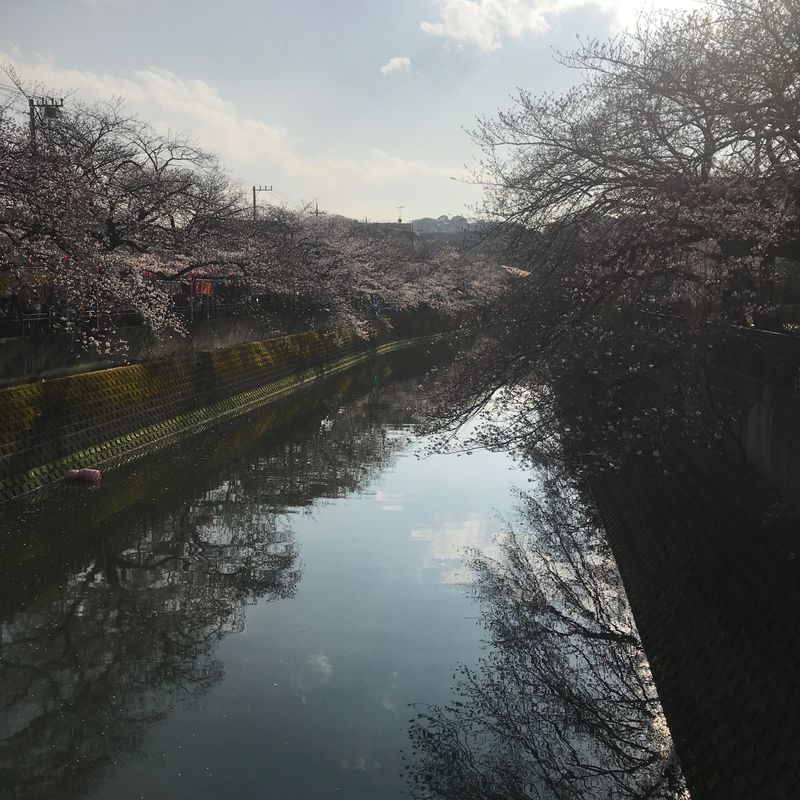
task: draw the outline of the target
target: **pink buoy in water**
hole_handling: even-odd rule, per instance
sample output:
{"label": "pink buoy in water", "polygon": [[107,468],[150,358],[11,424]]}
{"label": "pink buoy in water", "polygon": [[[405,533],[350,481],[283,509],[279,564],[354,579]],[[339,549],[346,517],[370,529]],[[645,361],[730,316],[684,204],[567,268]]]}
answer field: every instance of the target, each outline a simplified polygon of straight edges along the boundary
{"label": "pink buoy in water", "polygon": [[66,479],[71,482],[76,482],[96,485],[100,483],[101,479],[101,470],[90,468],[71,468],[67,470]]}

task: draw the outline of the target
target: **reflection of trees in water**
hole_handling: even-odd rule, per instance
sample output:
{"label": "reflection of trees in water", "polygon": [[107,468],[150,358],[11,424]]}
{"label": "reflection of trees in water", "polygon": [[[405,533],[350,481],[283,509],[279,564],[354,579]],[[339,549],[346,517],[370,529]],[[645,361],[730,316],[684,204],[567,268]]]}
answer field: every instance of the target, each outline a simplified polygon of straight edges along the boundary
{"label": "reflection of trees in water", "polygon": [[124,517],[116,521],[120,528],[115,536],[104,522],[106,541],[89,552],[73,552],[74,569],[39,587],[37,597],[19,610],[13,597],[0,597],[8,612],[0,627],[0,793],[15,797],[64,797],[81,794],[122,754],[141,751],[147,728],[167,715],[173,707],[200,696],[222,677],[223,665],[214,657],[217,644],[226,633],[242,630],[247,603],[293,596],[300,578],[297,550],[285,511],[312,504],[319,497],[337,497],[364,487],[389,461],[401,442],[387,430],[387,424],[405,424],[413,416],[415,381],[371,392],[359,402],[340,407],[337,401],[322,404],[316,416],[274,436],[271,446],[239,459],[213,481],[200,477],[204,489],[191,488],[159,510],[158,504],[126,526]]}
{"label": "reflection of trees in water", "polygon": [[200,503],[140,526],[132,543],[118,552],[95,556],[86,567],[3,625],[0,655],[0,709],[3,721],[0,743],[0,779],[16,797],[48,797],[77,792],[120,752],[138,751],[147,727],[165,716],[172,707],[201,695],[221,677],[223,668],[214,655],[217,642],[225,633],[242,628],[245,604],[259,597],[275,598],[292,596],[299,578],[296,549],[290,533],[279,529],[274,518],[262,516],[245,525],[226,516],[224,506],[213,506],[213,512]]}
{"label": "reflection of trees in water", "polygon": [[497,560],[479,552],[470,554],[483,621],[489,633],[489,652],[476,669],[460,667],[454,688],[455,698],[447,707],[431,707],[417,717],[410,732],[414,756],[409,769],[414,795],[420,798],[487,798],[586,799],[685,797],[685,789],[658,698],[611,552],[570,486],[553,478],[545,483],[542,501],[525,494],[521,509],[525,531],[511,531],[501,542]]}
{"label": "reflection of trees in water", "polygon": [[418,392],[418,380],[406,380],[369,393],[358,401],[342,405],[331,403],[298,435],[282,438],[273,448],[242,464],[228,476],[225,491],[269,504],[274,510],[306,506],[320,498],[337,498],[363,489],[387,467],[402,444],[402,438],[397,431],[414,423],[424,399]]}
{"label": "reflection of trees in water", "polygon": [[247,463],[233,479],[236,485],[232,487],[235,492],[242,490],[249,496],[255,491],[259,497],[285,507],[305,506],[320,497],[331,498],[340,497],[361,489],[385,468],[398,445],[387,429],[382,415],[366,403],[355,407],[333,408],[300,439],[288,439],[272,450]]}

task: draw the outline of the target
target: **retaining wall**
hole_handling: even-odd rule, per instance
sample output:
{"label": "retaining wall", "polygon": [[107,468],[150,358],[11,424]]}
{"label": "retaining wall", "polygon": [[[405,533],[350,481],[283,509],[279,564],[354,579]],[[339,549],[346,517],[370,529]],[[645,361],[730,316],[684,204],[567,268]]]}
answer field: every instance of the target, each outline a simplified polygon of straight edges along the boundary
{"label": "retaining wall", "polygon": [[668,469],[645,454],[616,472],[608,472],[595,482],[593,492],[645,648],[669,727],[693,800],[785,800],[799,796],[800,776],[796,742],[800,741],[800,637],[800,584],[796,565],[797,529],[771,523],[760,504],[751,505],[753,494],[721,456],[713,473],[688,457],[669,461]]}
{"label": "retaining wall", "polygon": [[206,352],[192,352],[153,362],[123,366],[19,385],[0,390],[0,502],[61,479],[68,468],[86,466],[104,468],[131,460],[205,428],[222,419],[238,415],[381,353],[442,336],[391,339],[386,328],[376,328],[369,342],[348,331],[308,332]]}

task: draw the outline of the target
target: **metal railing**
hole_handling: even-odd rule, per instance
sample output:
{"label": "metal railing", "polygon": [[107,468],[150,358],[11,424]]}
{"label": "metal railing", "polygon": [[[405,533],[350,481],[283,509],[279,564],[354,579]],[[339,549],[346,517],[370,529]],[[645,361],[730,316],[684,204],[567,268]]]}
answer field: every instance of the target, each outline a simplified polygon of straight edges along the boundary
{"label": "metal railing", "polygon": [[[115,329],[141,327],[145,321],[139,312],[132,310],[121,311],[110,315],[99,315],[91,311],[58,310],[52,309],[44,312],[28,312],[24,311],[0,312],[0,338],[13,338],[42,336],[67,330],[71,327],[87,328],[110,327]],[[205,301],[198,303],[174,306],[170,311],[188,322],[218,319],[228,319],[260,312],[288,311],[286,304],[278,302],[221,302]]]}
{"label": "metal railing", "polygon": [[18,313],[5,313],[0,316],[0,338],[25,337],[50,334],[54,329],[54,314],[50,312],[27,313],[20,312]]}

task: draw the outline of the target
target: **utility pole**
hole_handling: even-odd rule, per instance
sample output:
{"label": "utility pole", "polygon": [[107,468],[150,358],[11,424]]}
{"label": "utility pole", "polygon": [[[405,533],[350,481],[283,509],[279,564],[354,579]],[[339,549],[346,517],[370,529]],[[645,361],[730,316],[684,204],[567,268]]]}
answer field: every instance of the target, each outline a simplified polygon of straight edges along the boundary
{"label": "utility pole", "polygon": [[28,98],[29,102],[29,118],[30,140],[33,154],[35,155],[37,151],[36,136],[36,109],[41,107],[45,118],[53,118],[59,115],[64,102],[63,98],[56,99],[52,97],[43,97],[34,95]]}
{"label": "utility pole", "polygon": [[397,206],[398,210],[398,223],[402,225],[402,211],[404,207],[403,205],[399,205],[401,206]]}
{"label": "utility pole", "polygon": [[253,221],[257,220],[257,207],[256,200],[257,192],[262,191],[272,191],[273,189],[272,185],[268,186],[259,186],[253,185],[252,190],[252,194],[253,198],[252,202],[253,214]]}
{"label": "utility pole", "polygon": [[31,148],[33,153],[36,154],[36,142],[35,119],[35,107],[33,98],[29,98],[29,113],[30,135]]}

